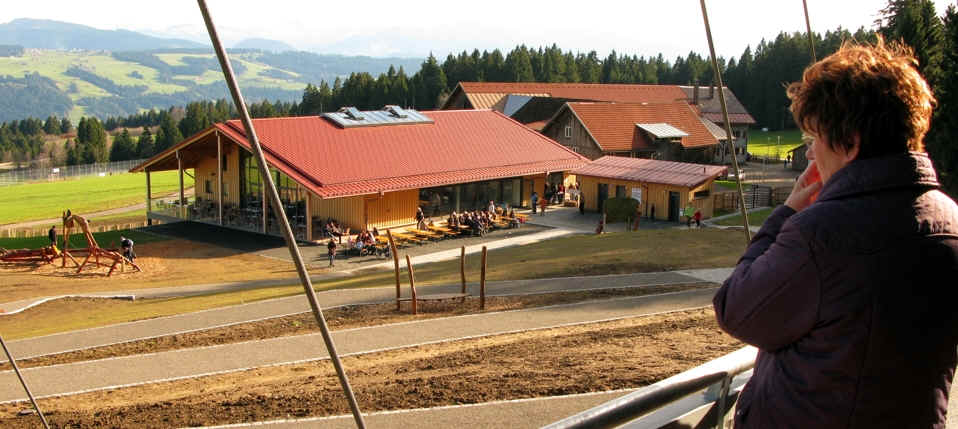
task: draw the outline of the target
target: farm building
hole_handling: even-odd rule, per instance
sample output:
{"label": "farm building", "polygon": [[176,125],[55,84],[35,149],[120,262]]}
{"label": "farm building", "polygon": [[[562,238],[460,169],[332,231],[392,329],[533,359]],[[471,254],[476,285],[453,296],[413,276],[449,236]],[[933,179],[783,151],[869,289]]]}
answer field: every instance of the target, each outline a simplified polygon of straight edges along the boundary
{"label": "farm building", "polygon": [[603,202],[609,198],[636,198],[640,203],[639,207],[643,216],[678,222],[681,210],[690,205],[700,209],[704,218],[713,216],[713,183],[716,178],[726,173],[728,167],[647,159],[604,156],[572,172],[578,181],[586,210],[601,212]]}
{"label": "farm building", "polygon": [[[698,86],[619,84],[567,83],[510,83],[488,82],[460,82],[444,104],[443,109],[491,109],[499,111],[537,130],[542,130],[548,120],[568,101],[586,101],[628,103],[647,103],[654,104],[684,101],[703,119],[712,124],[720,131],[715,135],[720,141],[710,162],[731,163],[730,151],[726,149],[723,117],[715,86]],[[730,89],[725,88],[723,92],[726,98],[734,141],[735,150],[741,163],[747,156],[748,127],[756,122]],[[560,102],[547,102],[547,98],[556,99]]]}
{"label": "farm building", "polygon": [[699,117],[688,104],[679,101],[667,103],[621,103],[571,102],[564,105],[542,129],[542,134],[591,159],[595,159],[608,155],[678,161],[710,162],[719,142],[714,134],[719,133],[722,138],[725,133],[715,125]]}
{"label": "farm building", "polygon": [[[422,207],[427,216],[437,216],[456,211],[485,208],[491,199],[502,205],[527,206],[533,189],[541,195],[547,181],[562,181],[566,172],[586,164],[589,160],[495,111],[445,111],[423,112],[389,106],[383,111],[361,111],[351,108],[319,116],[255,119],[254,126],[296,237],[302,241],[318,238],[315,233],[330,217],[350,229],[383,228],[414,224],[417,207]],[[279,235],[280,231],[268,206],[252,149],[241,122],[235,120],[213,125],[158,154],[130,171],[147,173],[148,218],[170,221],[184,219]],[[195,196],[189,199],[182,190],[172,205],[152,196],[149,172],[179,169],[181,176],[192,170],[195,180]]]}

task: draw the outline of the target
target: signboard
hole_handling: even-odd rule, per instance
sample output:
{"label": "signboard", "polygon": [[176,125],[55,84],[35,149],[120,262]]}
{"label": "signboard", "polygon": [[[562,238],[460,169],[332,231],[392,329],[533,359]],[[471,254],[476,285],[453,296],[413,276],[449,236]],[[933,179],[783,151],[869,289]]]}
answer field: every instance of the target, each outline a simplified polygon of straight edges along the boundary
{"label": "signboard", "polygon": [[632,188],[631,190],[632,194],[632,198],[636,199],[641,205],[642,201],[642,188]]}

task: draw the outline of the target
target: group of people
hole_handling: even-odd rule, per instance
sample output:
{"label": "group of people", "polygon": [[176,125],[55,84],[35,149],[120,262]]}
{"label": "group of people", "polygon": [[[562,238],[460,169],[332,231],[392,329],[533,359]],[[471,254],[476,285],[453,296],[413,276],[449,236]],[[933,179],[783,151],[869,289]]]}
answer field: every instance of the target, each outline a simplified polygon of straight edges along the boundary
{"label": "group of people", "polygon": [[695,207],[690,205],[685,208],[683,214],[686,218],[687,226],[690,230],[693,220],[695,223],[697,228],[701,228],[701,224],[702,216],[701,209]]}
{"label": "group of people", "polygon": [[510,227],[519,227],[520,224],[513,208],[506,212],[501,208],[496,206],[490,200],[490,205],[484,210],[465,211],[460,213],[452,212],[447,219],[447,223],[448,227],[456,230],[460,230],[462,226],[467,226],[471,231],[473,235],[483,235],[494,227],[496,221],[505,216],[510,219]]}
{"label": "group of people", "polygon": [[338,238],[339,243],[342,243],[342,236],[344,235],[344,231],[335,219],[328,218],[326,222],[323,224],[322,231],[323,236],[334,237]]}
{"label": "group of people", "polygon": [[[380,234],[377,228],[373,226],[372,230],[366,229],[357,234],[356,239],[349,237],[346,247],[347,257],[350,250],[355,250],[360,256],[366,253],[374,252],[378,254],[389,256],[389,246],[377,246],[377,238]],[[334,266],[335,255],[339,246],[335,239],[331,238],[327,244],[329,262],[329,266]],[[339,234],[340,242],[342,234]]]}

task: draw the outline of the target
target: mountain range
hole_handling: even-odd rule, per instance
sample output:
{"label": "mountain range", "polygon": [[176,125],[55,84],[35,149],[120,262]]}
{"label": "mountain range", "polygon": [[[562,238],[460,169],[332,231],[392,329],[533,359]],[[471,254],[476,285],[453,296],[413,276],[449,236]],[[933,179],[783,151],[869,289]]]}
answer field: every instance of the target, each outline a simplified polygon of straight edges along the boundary
{"label": "mountain range", "polygon": [[[163,109],[196,101],[229,97],[218,63],[210,45],[184,39],[156,37],[126,30],[102,30],[82,25],[49,20],[17,19],[0,25],[0,122],[30,117],[67,116],[76,121],[81,116],[123,116],[154,108]],[[238,80],[248,102],[263,100],[299,101],[307,84],[329,83],[353,73],[366,72],[376,76],[387,71],[389,67],[402,68],[410,75],[418,70],[423,60],[419,58],[379,58],[364,56],[326,55],[296,50],[286,43],[274,40],[252,38],[238,42],[228,50]]]}

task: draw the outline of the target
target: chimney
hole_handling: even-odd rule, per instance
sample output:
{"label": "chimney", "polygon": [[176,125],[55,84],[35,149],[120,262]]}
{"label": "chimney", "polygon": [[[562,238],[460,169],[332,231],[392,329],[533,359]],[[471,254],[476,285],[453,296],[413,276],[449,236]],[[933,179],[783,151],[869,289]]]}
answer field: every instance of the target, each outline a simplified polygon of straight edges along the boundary
{"label": "chimney", "polygon": [[694,105],[698,105],[699,103],[699,87],[697,83],[693,86],[693,95],[692,104]]}
{"label": "chimney", "polygon": [[709,99],[713,99],[715,95],[714,93],[715,91],[715,87],[714,85],[710,85],[709,88]]}

